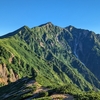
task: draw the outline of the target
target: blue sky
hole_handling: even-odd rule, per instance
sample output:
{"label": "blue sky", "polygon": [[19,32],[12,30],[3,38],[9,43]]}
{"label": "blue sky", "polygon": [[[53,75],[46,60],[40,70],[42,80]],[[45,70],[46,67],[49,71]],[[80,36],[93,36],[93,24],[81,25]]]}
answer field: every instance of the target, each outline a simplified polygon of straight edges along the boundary
{"label": "blue sky", "polygon": [[100,0],[0,0],[0,35],[7,34],[5,33],[11,32],[25,25],[29,26],[30,28],[38,25],[43,24],[47,22],[51,22],[55,25],[57,25],[61,27],[65,27],[69,25],[72,25],[78,28],[88,29],[93,31],[97,33],[100,33]]}

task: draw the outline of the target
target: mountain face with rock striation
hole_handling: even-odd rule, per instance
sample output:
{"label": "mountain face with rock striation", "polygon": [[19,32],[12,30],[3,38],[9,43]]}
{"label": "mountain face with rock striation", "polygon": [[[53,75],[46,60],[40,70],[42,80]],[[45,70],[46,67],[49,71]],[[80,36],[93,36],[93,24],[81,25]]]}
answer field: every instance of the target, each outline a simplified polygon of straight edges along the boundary
{"label": "mountain face with rock striation", "polygon": [[28,76],[32,76],[37,82],[43,86],[50,86],[48,87],[56,86],[60,86],[68,84],[72,84],[82,90],[96,90],[100,89],[100,72],[99,74],[100,68],[100,35],[88,30],[80,29],[78,29],[72,26],[70,26],[63,28],[54,25],[50,22],[46,23],[36,27],[31,28],[24,26],[17,30],[0,37],[0,85],[2,86],[6,84],[11,84],[11,82],[14,82],[24,77]]}

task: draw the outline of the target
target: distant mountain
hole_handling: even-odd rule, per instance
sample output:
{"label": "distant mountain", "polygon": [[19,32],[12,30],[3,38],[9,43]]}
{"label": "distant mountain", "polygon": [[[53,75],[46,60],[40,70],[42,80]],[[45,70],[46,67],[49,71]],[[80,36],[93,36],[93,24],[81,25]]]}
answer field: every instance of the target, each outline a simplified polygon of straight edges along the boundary
{"label": "distant mountain", "polygon": [[100,72],[99,74],[100,66],[99,68],[100,62],[100,35],[88,30],[80,29],[75,28],[74,26],[70,26],[63,28],[54,25],[50,22],[46,23],[36,27],[31,28],[24,26],[17,30],[0,37],[0,80],[1,86],[15,81],[26,76],[33,76],[36,81],[43,86],[51,86],[49,87],[56,86],[60,86],[69,84],[73,84],[78,87],[82,90],[96,90],[100,89]]}

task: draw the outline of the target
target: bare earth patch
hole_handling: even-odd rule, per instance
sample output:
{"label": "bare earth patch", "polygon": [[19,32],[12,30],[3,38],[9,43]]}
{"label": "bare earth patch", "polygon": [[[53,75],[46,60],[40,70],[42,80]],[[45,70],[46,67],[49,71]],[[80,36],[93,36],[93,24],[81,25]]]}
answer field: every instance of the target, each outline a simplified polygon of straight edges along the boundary
{"label": "bare earth patch", "polygon": [[74,100],[73,96],[72,96],[68,94],[53,94],[52,96],[51,94],[51,98],[54,100],[58,100],[60,99],[67,100]]}

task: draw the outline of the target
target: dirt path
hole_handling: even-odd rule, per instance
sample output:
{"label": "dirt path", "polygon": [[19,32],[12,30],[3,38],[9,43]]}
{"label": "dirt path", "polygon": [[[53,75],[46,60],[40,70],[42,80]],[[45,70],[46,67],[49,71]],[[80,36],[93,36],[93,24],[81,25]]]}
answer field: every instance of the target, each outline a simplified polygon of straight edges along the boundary
{"label": "dirt path", "polygon": [[[24,100],[29,100],[34,98],[38,96],[40,92],[46,91],[50,90],[49,89],[41,86],[41,85],[34,81],[32,81],[27,85],[30,86],[33,84],[36,85],[37,88],[35,92],[34,90],[33,96],[31,98],[27,99]],[[53,100],[59,100],[61,98],[64,100],[74,100],[74,97],[72,95],[66,94],[54,94],[50,96],[52,99]]]}
{"label": "dirt path", "polygon": [[54,100],[59,100],[61,98],[64,100],[74,100],[74,97],[68,94],[54,94],[50,97]]}
{"label": "dirt path", "polygon": [[11,52],[11,57],[9,59],[9,63],[12,63],[14,56]]}
{"label": "dirt path", "polygon": [[42,87],[38,88],[34,93],[34,94],[44,91],[48,91],[49,89]]}

